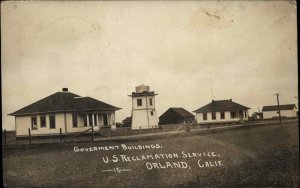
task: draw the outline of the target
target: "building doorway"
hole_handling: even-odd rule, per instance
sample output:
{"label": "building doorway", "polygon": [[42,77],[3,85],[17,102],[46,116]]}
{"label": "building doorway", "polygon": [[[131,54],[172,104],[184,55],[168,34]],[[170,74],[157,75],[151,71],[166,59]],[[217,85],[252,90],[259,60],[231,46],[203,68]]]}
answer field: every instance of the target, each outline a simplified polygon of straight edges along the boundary
{"label": "building doorway", "polygon": [[106,113],[104,114],[103,115],[104,126],[108,126],[108,114]]}
{"label": "building doorway", "polygon": [[239,118],[242,122],[243,118],[243,111],[239,111]]}

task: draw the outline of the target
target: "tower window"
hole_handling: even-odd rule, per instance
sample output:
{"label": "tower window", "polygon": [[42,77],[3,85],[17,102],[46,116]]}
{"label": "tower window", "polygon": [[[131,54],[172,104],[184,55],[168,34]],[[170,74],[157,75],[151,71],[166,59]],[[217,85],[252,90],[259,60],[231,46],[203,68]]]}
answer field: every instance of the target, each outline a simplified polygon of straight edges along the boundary
{"label": "tower window", "polygon": [[142,99],[137,99],[137,106],[142,106]]}
{"label": "tower window", "polygon": [[152,106],[153,104],[152,98],[149,98],[149,105]]}

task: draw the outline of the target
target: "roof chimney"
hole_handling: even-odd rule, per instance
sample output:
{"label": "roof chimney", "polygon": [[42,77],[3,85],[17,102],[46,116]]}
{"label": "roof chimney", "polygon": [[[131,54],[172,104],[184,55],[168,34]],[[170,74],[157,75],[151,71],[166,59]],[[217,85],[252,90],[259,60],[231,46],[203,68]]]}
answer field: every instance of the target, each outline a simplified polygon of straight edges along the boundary
{"label": "roof chimney", "polygon": [[229,101],[232,101],[232,99],[229,99]]}
{"label": "roof chimney", "polygon": [[68,92],[68,88],[62,88],[63,93],[64,92]]}

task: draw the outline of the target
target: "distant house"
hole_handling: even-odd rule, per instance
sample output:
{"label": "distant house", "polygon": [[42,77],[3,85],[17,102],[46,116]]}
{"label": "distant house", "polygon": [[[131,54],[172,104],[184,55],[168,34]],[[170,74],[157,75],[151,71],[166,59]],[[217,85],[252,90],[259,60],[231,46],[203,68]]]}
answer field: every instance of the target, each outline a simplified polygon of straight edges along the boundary
{"label": "distant house", "polygon": [[212,100],[212,102],[194,111],[196,114],[196,119],[197,123],[221,122],[228,121],[228,122],[241,121],[248,120],[249,116],[248,111],[250,108],[247,107],[234,102],[233,102],[231,98],[230,100]]}
{"label": "distant house", "polygon": [[132,119],[131,115],[130,117],[126,117],[123,121],[122,119],[122,126],[125,127],[131,127]]}
{"label": "distant house", "polygon": [[168,110],[159,117],[159,123],[160,125],[167,124],[173,124],[186,123],[190,123],[194,121],[195,119],[194,115],[183,108],[169,108]]}
{"label": "distant house", "polygon": [[263,118],[263,113],[261,112],[254,112],[251,117],[251,120],[262,120]]}
{"label": "distant house", "polygon": [[32,136],[38,136],[55,135],[60,134],[60,128],[64,134],[79,132],[86,130],[92,126],[109,126],[115,123],[115,111],[121,109],[90,97],[81,97],[68,91],[68,88],[63,88],[63,92],[58,92],[29,105],[17,111],[8,115],[15,116],[15,121],[16,137],[23,137],[28,136],[28,129],[30,129]]}
{"label": "distant house", "polygon": [[278,111],[280,108],[280,112],[282,117],[291,118],[296,118],[297,116],[297,108],[295,104],[286,104],[284,105],[279,105],[279,109],[278,110],[278,105],[264,106],[263,105],[262,112],[263,110],[263,115],[264,119],[266,119],[279,118],[279,114]]}

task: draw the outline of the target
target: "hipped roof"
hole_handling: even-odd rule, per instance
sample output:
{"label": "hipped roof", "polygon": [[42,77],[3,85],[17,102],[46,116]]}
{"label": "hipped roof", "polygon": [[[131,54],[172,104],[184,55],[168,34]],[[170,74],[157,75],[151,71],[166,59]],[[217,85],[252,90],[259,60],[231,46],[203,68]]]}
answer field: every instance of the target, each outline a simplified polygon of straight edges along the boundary
{"label": "hipped roof", "polygon": [[121,109],[119,108],[111,105],[98,100],[94,99],[90,97],[81,97],[78,95],[74,94],[70,92],[58,92],[31,104],[17,111],[10,114],[9,115],[15,116],[19,115],[34,114],[39,113],[54,112],[52,113],[58,112],[79,111],[100,110],[113,111]]}
{"label": "hipped roof", "polygon": [[169,112],[176,113],[178,115],[182,117],[194,117],[194,115],[186,110],[186,109],[179,107],[173,107],[171,108],[170,108],[159,117],[161,117]]}
{"label": "hipped roof", "polygon": [[230,99],[231,100],[214,100],[210,103],[194,111],[194,112],[199,113],[215,112],[230,111],[245,110],[250,109],[250,108],[239,104],[234,102]]}
{"label": "hipped roof", "polygon": [[194,117],[194,115],[186,110],[187,109],[181,108],[170,108],[168,109],[172,110],[178,114],[183,117],[192,117],[190,116]]}

